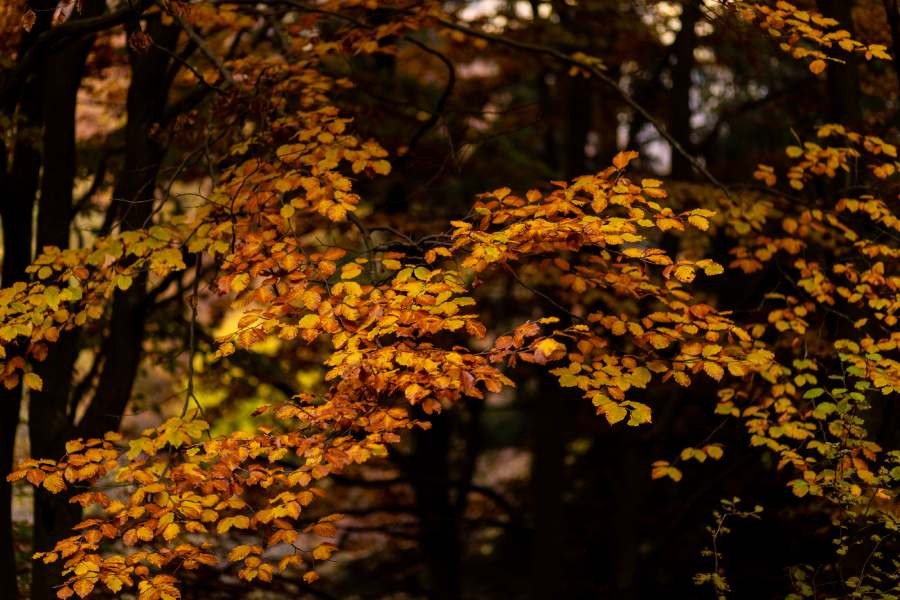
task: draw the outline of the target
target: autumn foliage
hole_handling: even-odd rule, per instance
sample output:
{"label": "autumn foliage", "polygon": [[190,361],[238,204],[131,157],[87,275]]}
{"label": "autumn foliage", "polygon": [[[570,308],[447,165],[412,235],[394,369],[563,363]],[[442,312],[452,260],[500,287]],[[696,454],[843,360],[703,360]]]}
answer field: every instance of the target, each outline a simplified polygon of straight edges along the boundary
{"label": "autumn foliage", "polygon": [[[897,179],[897,84],[891,52],[898,13],[886,3],[859,0],[848,24],[830,2],[646,2],[646,24],[678,5],[682,30],[664,46],[649,33],[604,48],[556,40],[561,28],[580,40],[602,21],[592,10],[636,10],[631,3],[517,3],[504,18],[473,16],[464,3],[340,0],[304,2],[15,2],[0,8],[4,142],[4,268],[0,302],[0,376],[14,421],[27,398],[32,456],[8,465],[8,481],[35,488],[34,597],[134,594],[142,600],[177,599],[206,580],[235,576],[244,587],[325,590],[359,547],[347,539],[377,492],[378,473],[406,473],[417,507],[419,543],[426,555],[443,518],[513,524],[502,493],[474,484],[478,450],[454,463],[459,446],[471,451],[484,408],[537,386],[537,435],[559,435],[558,451],[623,465],[643,429],[666,441],[652,458],[626,461],[647,495],[711,493],[694,523],[696,568],[681,575],[714,596],[741,595],[721,540],[739,521],[742,533],[780,512],[780,522],[811,538],[808,555],[793,554],[766,593],[794,598],[895,598],[900,582],[896,393],[900,392]],[[836,106],[767,122],[766,142],[757,143],[736,121],[726,159],[708,153],[671,108],[671,120],[631,78],[672,43],[673,96],[686,36],[702,23],[712,28],[717,69],[727,69],[739,35],[766,50],[777,70],[828,89]],[[467,134],[516,135],[514,80],[529,73],[539,65],[544,109],[558,115],[553,102],[596,103],[594,128],[614,132],[589,165],[577,125],[565,131],[575,156],[532,170],[537,133],[502,157],[479,152]],[[564,545],[540,512],[564,491],[544,488],[531,507],[538,567],[547,559],[549,581],[566,568],[543,542]],[[465,535],[452,533],[455,546],[424,560],[424,597],[462,597],[440,565],[445,551],[462,555]],[[438,81],[432,104],[403,121],[377,99]],[[598,457],[580,449],[596,442],[562,432],[585,406],[595,415],[581,430],[619,445]],[[56,116],[37,91],[73,75],[68,116]],[[679,180],[647,157],[662,145],[690,174]],[[74,164],[98,155],[118,168],[83,179]],[[422,507],[440,479],[459,510]],[[119,431],[123,414],[132,408],[154,412],[157,420]],[[371,525],[389,537],[411,525],[397,517]],[[541,486],[542,443],[531,448],[533,484]],[[714,103],[688,111],[726,119],[727,110]],[[638,123],[621,145],[616,116]],[[222,406],[250,399],[245,421]],[[736,58],[735,79],[757,65],[754,58]],[[713,464],[729,464],[709,487],[702,480]],[[366,491],[350,495],[338,486],[356,477]],[[89,89],[108,106],[90,113]],[[682,103],[690,109],[692,84],[690,66]],[[609,598],[625,588],[596,584]],[[647,129],[657,133],[649,144],[636,134]],[[478,489],[490,503],[465,500]],[[16,426],[6,441],[11,461]]]}

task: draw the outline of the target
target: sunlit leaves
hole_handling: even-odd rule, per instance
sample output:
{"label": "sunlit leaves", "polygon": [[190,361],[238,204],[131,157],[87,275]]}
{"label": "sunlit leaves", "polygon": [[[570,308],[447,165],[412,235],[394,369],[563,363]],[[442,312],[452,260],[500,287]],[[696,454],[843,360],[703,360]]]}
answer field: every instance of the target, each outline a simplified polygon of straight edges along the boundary
{"label": "sunlit leaves", "polygon": [[[883,60],[892,60],[885,46],[880,44],[869,45],[852,38],[850,32],[841,28],[841,23],[816,11],[804,10],[789,2],[779,0],[772,5],[763,3],[741,1],[734,2],[739,14],[744,21],[753,23],[778,41],[781,49],[795,58],[801,60],[808,60],[808,67],[811,72],[817,75],[825,71],[829,62],[845,62],[840,53],[855,53],[863,56],[867,61],[876,58]],[[836,56],[826,52],[840,49]]]}
{"label": "sunlit leaves", "polygon": [[24,385],[27,389],[39,391],[43,389],[43,382],[41,378],[36,373],[31,372],[25,373],[23,379]]}
{"label": "sunlit leaves", "polygon": [[677,468],[673,466],[667,461],[660,460],[653,463],[653,466],[651,476],[653,479],[668,478],[675,482],[677,482],[681,480],[683,476],[682,472]]}
{"label": "sunlit leaves", "polygon": [[[818,142],[798,142],[777,158],[789,193],[811,196],[793,206],[758,195],[708,193],[679,205],[659,178],[629,178],[636,151],[621,152],[600,172],[516,192],[516,181],[480,196],[468,216],[450,223],[450,231],[425,237],[384,228],[373,235],[366,215],[373,205],[355,193],[358,179],[391,174],[386,150],[354,135],[352,121],[333,106],[329,95],[349,84],[322,74],[310,58],[295,65],[280,59],[237,65],[240,86],[272,85],[267,126],[238,132],[209,196],[197,212],[142,232],[110,235],[78,250],[48,250],[34,262],[31,282],[0,292],[0,339],[6,349],[26,344],[25,356],[4,357],[3,385],[42,389],[28,362],[41,360],[66,327],[104,319],[111,295],[131,292],[147,273],[153,284],[171,275],[179,287],[191,283],[186,264],[200,260],[201,294],[218,294],[234,317],[235,328],[218,331],[216,358],[226,364],[268,345],[273,354],[311,363],[315,382],[293,391],[257,410],[259,429],[214,436],[200,414],[171,419],[131,440],[75,440],[60,461],[25,462],[12,476],[55,493],[80,491],[106,478],[123,494],[84,493],[75,500],[92,509],[90,521],[41,560],[60,561],[74,574],[60,594],[87,594],[104,584],[113,594],[136,585],[142,598],[176,598],[178,581],[166,574],[218,563],[200,540],[241,541],[226,554],[243,581],[271,580],[276,567],[268,548],[292,545],[296,552],[279,556],[278,570],[298,569],[309,584],[320,576],[308,567],[332,558],[337,547],[320,538],[340,538],[341,524],[311,516],[329,475],[382,456],[411,428],[428,428],[427,415],[502,392],[518,369],[549,369],[563,388],[582,395],[608,426],[640,426],[653,422],[653,398],[671,393],[679,403],[690,385],[722,392],[716,413],[745,422],[752,447],[771,450],[781,467],[799,470],[790,488],[808,495],[826,493],[838,484],[814,461],[843,453],[839,469],[860,488],[882,477],[869,464],[879,451],[867,443],[855,416],[873,394],[891,394],[899,388],[895,336],[874,337],[875,326],[892,331],[896,323],[896,247],[888,241],[898,226],[889,195],[848,197],[831,204],[814,195],[819,179],[848,175],[862,155],[867,173],[880,181],[896,175],[896,147],[832,124],[820,129]],[[776,32],[797,31],[809,44],[788,40],[789,50],[819,73],[833,57],[820,56],[812,45],[881,57],[884,47],[860,47],[822,16],[780,2],[775,8],[799,23],[769,23]],[[728,267],[763,277],[786,271],[785,280],[754,310],[730,312],[715,308],[714,281]],[[775,362],[803,352],[824,363],[838,356],[848,378],[866,382],[870,388],[830,385],[809,367]],[[327,39],[308,42],[326,53],[389,51],[390,41],[361,34],[341,45]],[[532,297],[528,320],[487,305],[500,288]],[[701,432],[678,460],[705,463],[723,458],[724,448]],[[864,331],[857,342],[834,345],[821,334],[826,317]],[[683,464],[674,458],[652,464],[652,478],[679,481]],[[775,167],[760,165],[753,177],[770,189],[779,183]],[[728,237],[741,242],[712,260],[702,256]],[[122,553],[103,560],[94,553],[101,543]],[[821,432],[849,444],[837,449]],[[750,15],[754,22],[769,21],[769,12]],[[389,231],[401,244],[381,243]]]}

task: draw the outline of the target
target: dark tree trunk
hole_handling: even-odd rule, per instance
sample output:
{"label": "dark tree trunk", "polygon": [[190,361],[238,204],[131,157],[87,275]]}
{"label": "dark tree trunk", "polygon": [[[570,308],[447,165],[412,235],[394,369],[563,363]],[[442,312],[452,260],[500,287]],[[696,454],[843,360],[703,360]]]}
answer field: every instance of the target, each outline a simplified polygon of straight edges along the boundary
{"label": "dark tree trunk", "polygon": [[[166,74],[169,64],[169,55],[157,47],[144,54],[131,53],[132,79],[127,100],[127,112],[125,165],[113,191],[114,203],[110,210],[115,210],[121,231],[144,228],[152,217],[156,178],[166,150],[153,135],[164,114],[169,90]],[[101,348],[104,364],[96,392],[79,427],[79,435],[96,437],[107,431],[118,429],[138,371],[145,326],[147,291],[147,274],[140,274],[127,291],[115,291],[108,335]],[[147,20],[147,30],[157,45],[171,50],[176,47],[179,31],[176,27],[164,26],[157,17]]]}
{"label": "dark tree trunk", "polygon": [[537,599],[559,597],[564,589],[563,585],[565,572],[563,552],[565,541],[564,531],[565,525],[563,495],[565,487],[565,448],[570,420],[565,395],[552,375],[543,373],[538,376],[534,397],[530,400],[532,407],[533,438],[531,476],[533,525],[531,577],[531,597]]}
{"label": "dark tree trunk", "polygon": [[[695,26],[700,16],[699,0],[688,0],[682,3],[681,28],[674,43],[673,55],[675,62],[671,74],[672,80],[670,133],[686,149],[692,148],[691,135],[691,119],[692,115],[691,102],[692,75],[694,67],[694,52],[697,40]],[[690,161],[672,148],[671,174],[674,179],[687,179],[691,177],[692,169]]]}
{"label": "dark tree trunk", "polygon": [[[565,449],[573,422],[568,396],[559,386],[555,377],[543,372],[538,377],[531,418],[533,438],[531,480],[533,524],[531,579],[531,598],[546,598],[560,595],[564,571],[564,502],[563,498]],[[578,76],[563,78],[561,87],[563,112],[558,117],[563,122],[562,177],[568,179],[584,174],[587,169],[585,149],[592,123],[591,101],[592,97],[591,81]],[[580,29],[578,15],[571,10],[564,13],[563,26]]]}
{"label": "dark tree trunk", "polygon": [[588,141],[588,134],[591,123],[591,111],[592,89],[590,80],[580,76],[566,78],[566,129],[564,155],[564,175],[567,179],[585,174],[587,170],[585,148]]}
{"label": "dark tree trunk", "polygon": [[[847,55],[844,63],[830,63],[826,72],[827,78],[827,90],[829,102],[829,116],[832,121],[843,124],[852,129],[860,130],[863,124],[862,112],[860,100],[860,91],[859,68],[855,55]],[[840,21],[840,27],[854,34],[852,11],[854,4],[854,0],[817,0],[818,9],[825,15]]]}
{"label": "dark tree trunk", "polygon": [[[0,206],[0,219],[2,219],[3,245],[2,286],[7,287],[27,279],[25,269],[31,261],[33,211],[40,169],[40,154],[31,131],[26,130],[19,135],[13,150],[13,159],[8,172],[4,168],[0,188],[7,191],[4,200]],[[0,460],[0,519],[0,589],[8,590],[10,599],[17,597],[17,568],[14,548],[12,510],[12,488],[4,476],[12,470],[21,403],[22,387],[20,383],[11,389],[0,386]],[[40,121],[40,108],[34,97],[32,84],[25,94],[25,107],[20,115],[27,129],[35,128]],[[5,147],[2,152],[5,160]]]}
{"label": "dark tree trunk", "polygon": [[[105,431],[117,428],[130,395],[140,360],[146,295],[146,276],[139,276],[127,292],[117,291],[114,297],[109,332],[102,348],[106,360],[93,400],[77,428],[74,423],[74,407],[78,399],[72,397],[72,372],[78,353],[78,331],[66,333],[54,346],[39,371],[45,382],[43,391],[32,396],[32,407],[40,411],[41,419],[32,418],[30,430],[33,456],[58,458],[63,455],[65,441],[76,436],[97,437]],[[164,151],[151,137],[151,132],[163,113],[168,93],[166,73],[170,57],[163,51],[155,48],[144,55],[132,55],[132,78],[127,103],[125,164],[113,193],[119,202],[114,205],[122,229],[135,229],[145,225],[151,214],[155,180]],[[74,120],[75,96],[89,45],[88,40],[75,43],[49,59],[45,96],[58,114],[45,127],[45,148],[54,148],[46,154],[38,226],[38,243],[66,247],[68,243],[73,181],[75,169]],[[51,495],[39,490],[35,493],[35,523],[34,546],[37,551],[49,549],[68,534],[81,517],[79,506],[70,504],[66,495]],[[56,566],[36,561],[33,565],[32,599],[53,599],[59,580]],[[161,47],[174,48],[178,33],[177,28],[161,26],[158,17],[148,21],[148,32]]]}
{"label": "dark tree trunk", "polygon": [[[40,147],[38,141],[41,126],[40,79],[34,76],[17,89],[4,89],[1,109],[8,119],[16,115],[19,122],[12,152],[12,163],[7,165],[7,147],[0,141],[0,187],[5,193],[0,209],[3,237],[3,260],[0,283],[4,288],[28,279],[25,270],[31,260],[34,204],[38,187],[41,164]],[[0,587],[8,598],[14,599],[18,597],[16,560],[13,534],[12,501],[12,487],[4,477],[12,470],[22,397],[22,384],[9,389],[0,385],[0,497]],[[28,4],[38,16],[30,32],[24,34],[17,53],[20,60],[38,36],[51,26],[51,8],[55,3],[50,0],[34,0]]]}
{"label": "dark tree trunk", "polygon": [[893,58],[892,64],[897,80],[898,88],[900,88],[900,5],[898,5],[898,0],[883,0],[883,4],[886,12],[891,36],[891,45]]}
{"label": "dark tree trunk", "polygon": [[454,600],[460,597],[460,548],[458,515],[450,495],[452,484],[450,472],[450,445],[451,431],[449,414],[441,414],[431,418],[432,428],[427,431],[416,431],[415,436],[415,447],[408,463],[408,475],[416,494],[416,504],[420,525],[420,542],[424,555],[427,574],[428,597],[435,600]]}
{"label": "dark tree trunk", "polygon": [[[77,161],[75,138],[75,114],[77,97],[87,57],[93,42],[93,36],[64,43],[44,61],[40,92],[43,105],[44,129],[42,138],[43,164],[38,211],[37,238],[38,252],[47,245],[64,249],[69,246],[69,223]],[[57,460],[65,454],[65,443],[71,436],[70,380],[77,353],[77,333],[69,332],[51,347],[46,360],[34,368],[44,381],[43,390],[29,394],[29,433],[32,455]],[[67,493],[55,495],[39,488],[34,491],[34,551],[50,550],[81,518],[80,506],[70,503]],[[32,561],[32,598],[36,600],[53,599],[61,580],[57,566]],[[105,3],[98,0],[83,3],[79,18],[97,16],[105,9]]]}

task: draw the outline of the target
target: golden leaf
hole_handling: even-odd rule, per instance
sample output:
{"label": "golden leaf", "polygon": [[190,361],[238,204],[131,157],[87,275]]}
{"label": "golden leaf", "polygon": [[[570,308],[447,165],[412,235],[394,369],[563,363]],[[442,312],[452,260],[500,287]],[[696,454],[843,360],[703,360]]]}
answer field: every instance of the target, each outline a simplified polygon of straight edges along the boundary
{"label": "golden leaf", "polygon": [[566,349],[564,345],[552,338],[544,338],[535,344],[535,362],[542,364],[562,358],[566,354]]}
{"label": "golden leaf", "polygon": [[56,494],[64,490],[66,486],[62,476],[57,473],[55,473],[43,478],[42,486],[52,493]]}
{"label": "golden leaf", "polygon": [[241,273],[235,276],[231,282],[231,290],[236,293],[240,293],[242,291],[247,288],[250,282],[250,275],[247,273]]}
{"label": "golden leaf", "polygon": [[362,273],[362,266],[356,263],[348,263],[343,266],[341,270],[341,279],[352,279],[358,276]]}
{"label": "golden leaf", "polygon": [[706,374],[717,381],[721,380],[724,374],[724,369],[718,364],[714,362],[708,361],[703,361],[703,369]]}
{"label": "golden leaf", "polygon": [[335,548],[333,546],[326,544],[322,544],[313,549],[312,553],[313,557],[317,560],[326,560],[330,558],[333,553]]}
{"label": "golden leaf", "polygon": [[122,291],[128,290],[131,286],[133,282],[132,277],[122,274],[124,275],[118,275],[116,279],[116,284],[118,288]]}
{"label": "golden leaf", "polygon": [[41,391],[43,386],[43,382],[40,376],[33,372],[25,373],[23,380],[24,386],[28,389],[32,390]]}
{"label": "golden leaf", "polygon": [[180,532],[180,527],[175,523],[169,523],[164,529],[162,533],[163,538],[167,541],[173,540]]}
{"label": "golden leaf", "polygon": [[675,268],[674,273],[675,278],[679,281],[685,283],[689,283],[695,279],[695,273],[693,267],[689,265],[680,265]]}
{"label": "golden leaf", "polygon": [[632,151],[624,151],[618,153],[613,159],[612,164],[619,170],[623,169],[633,160],[639,156],[638,152]]}
{"label": "golden leaf", "polygon": [[79,597],[83,598],[87,596],[93,589],[95,583],[86,578],[83,578],[76,581],[72,586],[75,592]]}
{"label": "golden leaf", "polygon": [[235,547],[229,552],[228,556],[228,560],[235,562],[241,561],[249,555],[253,551],[253,547],[248,545],[240,545]]}

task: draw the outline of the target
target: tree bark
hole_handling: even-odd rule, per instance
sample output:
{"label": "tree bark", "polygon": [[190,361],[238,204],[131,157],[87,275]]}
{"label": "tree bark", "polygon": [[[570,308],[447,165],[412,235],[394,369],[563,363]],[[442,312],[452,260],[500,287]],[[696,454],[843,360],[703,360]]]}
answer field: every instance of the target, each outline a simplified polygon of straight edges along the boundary
{"label": "tree bark", "polygon": [[565,539],[564,533],[565,523],[563,496],[565,485],[565,448],[570,418],[564,403],[567,398],[552,375],[543,372],[537,378],[535,394],[531,399],[532,406],[533,438],[531,476],[533,525],[531,579],[531,597],[536,600],[564,596],[564,560],[562,555]]}
{"label": "tree bark", "polygon": [[[863,124],[862,110],[860,99],[860,83],[858,62],[854,55],[847,55],[844,63],[830,63],[826,72],[829,107],[829,117],[834,122],[843,124],[852,129],[859,131]],[[818,9],[826,16],[840,21],[840,27],[854,34],[854,27],[852,12],[854,4],[854,0],[817,0]]]}
{"label": "tree bark", "polygon": [[[43,166],[38,207],[37,240],[38,252],[47,245],[64,249],[69,246],[69,223],[77,162],[75,136],[75,116],[77,97],[87,57],[94,40],[93,36],[67,41],[47,57],[43,64],[40,90],[43,107],[44,129],[42,138]],[[43,390],[29,394],[29,433],[32,455],[59,460],[65,453],[65,443],[71,436],[71,375],[77,355],[77,332],[68,332],[52,345],[45,361],[35,366],[35,370],[44,380]],[[33,544],[35,552],[50,550],[81,518],[80,506],[70,503],[68,494],[54,495],[38,487],[34,492],[34,525]],[[45,564],[40,560],[32,562],[32,599],[39,600],[55,598],[56,588],[61,582],[58,566]],[[82,4],[78,18],[88,18],[102,14],[106,4],[100,0],[92,0]]]}
{"label": "tree bark", "polygon": [[450,473],[450,444],[451,430],[449,414],[440,414],[431,418],[432,428],[427,431],[415,431],[415,447],[408,464],[408,475],[415,492],[417,511],[420,523],[420,542],[424,556],[427,575],[428,597],[437,600],[457,600],[460,596],[460,548],[458,515],[450,497],[452,484]]}
{"label": "tree bark", "polygon": [[[166,150],[152,134],[163,117],[170,87],[166,75],[170,56],[156,47],[145,54],[131,53],[132,80],[127,99],[126,147],[124,168],[114,188],[114,205],[121,230],[134,230],[147,226],[152,214],[156,178]],[[132,390],[140,362],[145,326],[147,291],[147,276],[142,272],[127,291],[117,290],[114,295],[109,331],[101,349],[105,361],[95,394],[79,426],[79,436],[94,437],[118,428]],[[172,50],[176,47],[179,31],[176,27],[162,25],[157,17],[147,19],[147,30],[157,45]]]}
{"label": "tree bark", "polygon": [[[17,132],[12,151],[12,162],[7,165],[7,147],[0,141],[0,188],[6,192],[0,207],[0,222],[3,234],[3,263],[0,272],[0,284],[5,288],[28,279],[25,270],[32,258],[32,245],[33,215],[41,165],[40,145],[36,143],[42,121],[38,77],[31,77],[4,96],[2,110],[8,119],[18,118]],[[10,599],[18,598],[17,574],[12,506],[12,487],[4,477],[12,470],[22,397],[22,385],[10,389],[0,386],[0,498],[0,587]],[[32,0],[28,6],[37,13],[37,18],[30,32],[24,32],[18,51],[17,59],[21,60],[39,36],[50,27],[52,0]]]}
{"label": "tree bark", "polygon": [[[25,270],[31,261],[33,211],[40,169],[40,152],[34,143],[30,130],[18,135],[13,151],[13,159],[8,172],[4,168],[0,188],[7,191],[4,201],[0,206],[0,220],[2,220],[3,244],[2,287],[9,287],[15,283],[28,280]],[[17,583],[17,568],[14,548],[12,506],[12,486],[4,477],[12,470],[23,388],[20,383],[10,390],[0,386],[0,467],[0,554],[0,589],[7,590],[10,598],[18,598]],[[25,92],[26,103],[21,115],[26,129],[35,128],[40,122],[39,104],[35,100],[32,88]],[[3,147],[2,153],[5,160],[6,152]]]}
{"label": "tree bark", "polygon": [[[692,75],[695,63],[694,52],[697,41],[695,27],[700,15],[699,0],[687,0],[682,3],[681,28],[674,42],[673,56],[676,62],[671,71],[672,82],[672,95],[671,118],[669,128],[672,135],[684,148],[692,148],[691,134],[692,130],[691,123],[692,112],[691,105]],[[692,166],[687,158],[673,149],[671,157],[671,176],[676,179],[689,179],[692,174]]]}
{"label": "tree bark", "polygon": [[[32,452],[35,456],[58,458],[63,455],[65,441],[73,437],[98,437],[106,431],[117,429],[130,396],[140,361],[145,319],[146,275],[140,275],[128,291],[115,293],[108,332],[102,347],[104,366],[92,401],[76,428],[74,421],[74,407],[78,399],[72,397],[72,370],[78,351],[77,332],[62,336],[46,361],[45,390],[35,397],[35,406],[40,406],[42,419],[31,423]],[[127,113],[125,161],[114,190],[114,209],[122,230],[144,227],[152,214],[155,182],[165,149],[151,137],[155,125],[161,118],[167,102],[169,54],[155,47],[144,54],[131,53],[132,77],[127,100]],[[38,490],[35,496],[35,550],[46,550],[66,536],[81,517],[81,511],[62,495],[50,495]],[[68,226],[72,200],[72,182],[70,178],[67,186],[61,181],[45,181],[49,194],[45,212],[43,193],[38,228],[42,242],[64,247],[68,244]],[[33,600],[53,598],[58,577],[55,566],[34,562],[34,578],[46,584],[33,586]],[[147,31],[158,45],[171,50],[175,48],[179,30],[172,26],[163,26],[158,16],[147,19]],[[56,156],[57,165],[64,178],[74,174],[74,128],[68,129],[67,121],[57,126],[67,135],[72,134],[71,145],[66,140],[60,147],[70,154]]]}
{"label": "tree bark", "polygon": [[900,6],[898,6],[898,0],[883,0],[883,5],[887,16],[889,28],[891,35],[891,43],[893,58],[891,62],[897,80],[898,88],[900,92]]}

